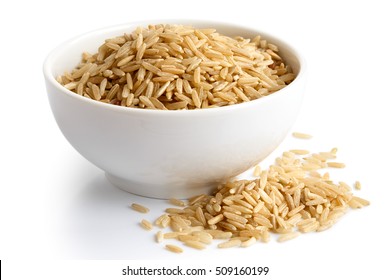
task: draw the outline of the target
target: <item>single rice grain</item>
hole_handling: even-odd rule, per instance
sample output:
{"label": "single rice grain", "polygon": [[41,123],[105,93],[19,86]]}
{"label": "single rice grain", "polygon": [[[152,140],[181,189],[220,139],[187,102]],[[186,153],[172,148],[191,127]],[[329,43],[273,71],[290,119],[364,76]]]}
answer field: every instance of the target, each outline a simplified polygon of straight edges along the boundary
{"label": "single rice grain", "polygon": [[131,203],[131,207],[132,209],[141,213],[148,213],[149,211],[150,210],[146,207],[136,203],[133,203],[132,205]]}
{"label": "single rice grain", "polygon": [[236,247],[241,245],[241,240],[235,239],[231,240],[225,242],[219,243],[217,247],[220,248],[227,248]]}
{"label": "single rice grain", "polygon": [[243,247],[247,247],[251,246],[256,243],[256,239],[255,237],[251,237],[251,238],[243,242],[242,241],[240,246]]}
{"label": "single rice grain", "polygon": [[310,139],[313,137],[309,134],[298,132],[293,132],[293,134],[292,135],[297,138],[302,139]]}
{"label": "single rice grain", "polygon": [[189,240],[191,241],[185,241],[184,244],[185,245],[189,247],[191,247],[195,249],[201,250],[206,248],[205,244],[199,241],[193,241]]}
{"label": "single rice grain", "polygon": [[182,253],[183,251],[183,249],[178,246],[171,244],[166,244],[165,248],[166,246],[166,250],[167,249],[172,252],[177,253]]}
{"label": "single rice grain", "polygon": [[153,229],[153,227],[152,223],[151,223],[148,221],[144,219],[141,221],[141,225],[144,229],[149,231]]}
{"label": "single rice grain", "polygon": [[283,242],[291,240],[299,236],[301,234],[298,232],[292,232],[290,233],[282,234],[278,237],[277,241],[279,242]]}

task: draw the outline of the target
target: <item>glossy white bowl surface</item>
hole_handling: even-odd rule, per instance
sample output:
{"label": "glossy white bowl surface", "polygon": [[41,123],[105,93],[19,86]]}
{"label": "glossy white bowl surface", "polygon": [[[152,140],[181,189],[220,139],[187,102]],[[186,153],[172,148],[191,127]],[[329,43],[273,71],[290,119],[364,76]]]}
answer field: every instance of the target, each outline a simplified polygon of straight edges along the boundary
{"label": "glossy white bowl surface", "polygon": [[[64,43],[51,52],[44,63],[44,73],[49,100],[52,111],[59,127],[66,138],[78,152],[91,162],[106,172],[107,179],[117,186],[127,191],[144,196],[160,198],[183,198],[209,191],[217,183],[237,175],[258,163],[273,151],[282,141],[292,126],[298,114],[304,90],[304,80],[305,64],[300,54],[292,47],[283,41],[267,34],[260,29],[208,21],[174,20],[162,20],[160,21],[137,22],[98,30],[82,35]],[[279,46],[281,55],[292,67],[297,77],[292,83],[283,89],[266,97],[250,102],[220,108],[180,111],[167,111],[127,108],[103,103],[87,99],[67,90],[56,81],[54,77],[74,68],[80,60],[82,51],[94,53],[105,39],[131,32],[137,27],[156,23],[187,24],[200,28],[216,28],[220,34],[250,38],[260,34],[269,41]]]}

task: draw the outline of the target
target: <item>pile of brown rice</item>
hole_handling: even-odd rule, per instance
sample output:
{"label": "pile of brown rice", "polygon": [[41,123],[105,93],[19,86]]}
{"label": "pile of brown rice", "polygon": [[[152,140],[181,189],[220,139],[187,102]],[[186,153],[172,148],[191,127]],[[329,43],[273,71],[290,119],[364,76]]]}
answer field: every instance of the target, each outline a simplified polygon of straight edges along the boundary
{"label": "pile of brown rice", "polygon": [[[284,152],[268,169],[262,171],[258,165],[254,170],[255,180],[241,180],[228,182],[219,186],[212,195],[202,194],[192,198],[186,202],[171,198],[170,203],[178,207],[167,208],[166,213],[157,218],[154,223],[159,229],[156,235],[157,242],[174,239],[181,241],[184,245],[198,249],[203,249],[215,239],[224,240],[218,244],[218,248],[240,247],[248,247],[259,241],[266,242],[270,241],[270,233],[279,234],[278,241],[283,242],[294,238],[303,233],[318,232],[331,228],[349,208],[355,209],[369,205],[368,201],[352,194],[352,189],[346,182],[334,182],[330,177],[329,173],[321,170],[328,168],[342,168],[346,165],[335,161],[337,149],[333,147],[331,151],[310,154],[307,150],[292,150]],[[166,248],[172,252],[181,253],[182,248],[169,243]],[[362,185],[358,181],[354,184],[356,189],[360,189]],[[171,229],[163,232],[166,227]]]}
{"label": "pile of brown rice", "polygon": [[197,29],[190,26],[159,24],[161,25],[150,25],[146,28],[138,27],[133,33],[105,40],[95,54],[83,53],[81,62],[71,72],[67,72],[57,78],[58,82],[68,89],[82,96],[103,102],[128,107],[169,110],[207,108],[218,107],[245,102],[266,96],[288,85],[295,77],[291,69],[283,60],[278,53],[278,47],[257,36],[251,40],[241,37],[233,38],[219,34],[215,29]]}

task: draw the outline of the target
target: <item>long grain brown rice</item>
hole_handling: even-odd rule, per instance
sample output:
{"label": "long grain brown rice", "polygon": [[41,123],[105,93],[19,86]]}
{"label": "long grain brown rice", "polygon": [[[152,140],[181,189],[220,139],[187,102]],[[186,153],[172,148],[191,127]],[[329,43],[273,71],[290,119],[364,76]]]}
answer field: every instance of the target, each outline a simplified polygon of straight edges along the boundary
{"label": "long grain brown rice", "polygon": [[290,232],[292,233],[281,234],[277,240],[279,242],[284,242],[295,238],[299,236],[301,234],[298,232]]}
{"label": "long grain brown rice", "polygon": [[148,221],[144,219],[141,221],[141,225],[144,229],[149,231],[153,229],[153,225]]}
{"label": "long grain brown rice", "polygon": [[148,213],[149,211],[150,210],[146,207],[142,205],[136,203],[132,203],[134,204],[131,204],[131,207],[132,209],[141,213]]}
{"label": "long grain brown rice", "polygon": [[189,241],[185,241],[184,244],[185,245],[189,247],[191,247],[195,249],[201,250],[206,248],[205,244],[199,241],[187,240]]}
{"label": "long grain brown rice", "polygon": [[297,138],[304,139],[309,139],[313,137],[309,134],[298,132],[293,132],[292,135]]}
{"label": "long grain brown rice", "polygon": [[165,248],[166,247],[169,251],[176,253],[182,253],[183,251],[183,249],[178,246],[170,244],[166,244]]}
{"label": "long grain brown rice", "polygon": [[268,42],[259,35],[251,39],[247,39],[239,36],[233,38],[220,34],[214,29],[197,29],[191,26],[160,24],[150,25],[146,28],[139,27],[131,33],[113,38],[106,39],[95,54],[83,53],[81,62],[72,70],[57,77],[57,81],[67,89],[87,98],[120,106],[151,109],[170,110],[209,108],[231,105],[249,101],[267,96],[291,83],[295,78],[291,68],[281,57],[277,46]]}
{"label": "long grain brown rice", "polygon": [[239,246],[241,244],[241,240],[235,239],[231,239],[231,240],[223,242],[218,244],[218,248],[229,248]]}
{"label": "long grain brown rice", "polygon": [[[217,245],[218,248],[243,247],[248,247],[258,242],[269,242],[271,233],[279,234],[277,242],[284,242],[295,238],[302,233],[319,232],[329,229],[344,215],[349,208],[357,209],[370,205],[368,200],[352,195],[352,188],[344,181],[334,182],[327,171],[321,174],[322,170],[331,167],[345,167],[343,163],[333,161],[336,157],[337,149],[333,148],[330,152],[310,153],[306,150],[296,149],[285,152],[267,169],[261,170],[259,166],[255,168],[255,179],[229,181],[218,186],[212,195],[202,194],[189,199],[187,204],[180,200],[173,199],[169,200],[179,208],[167,208],[165,213],[156,219],[155,224],[161,228],[170,227],[171,231],[166,232],[158,231],[155,239],[159,243],[166,239],[175,239],[187,246],[197,249],[203,249],[217,239],[225,240]],[[147,220],[142,220],[141,224],[145,229],[152,230],[152,226]],[[132,208],[142,212],[148,208],[133,203]],[[167,244],[167,249],[174,252],[182,251],[172,246]],[[355,181],[355,188],[360,189],[360,181]]]}
{"label": "long grain brown rice", "polygon": [[361,185],[360,181],[356,181],[354,186],[356,190],[361,190]]}

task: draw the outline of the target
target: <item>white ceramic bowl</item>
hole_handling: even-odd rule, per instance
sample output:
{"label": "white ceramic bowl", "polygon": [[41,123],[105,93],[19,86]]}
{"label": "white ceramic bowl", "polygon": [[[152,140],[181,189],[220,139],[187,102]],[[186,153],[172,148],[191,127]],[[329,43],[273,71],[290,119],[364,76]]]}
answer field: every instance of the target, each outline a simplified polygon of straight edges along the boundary
{"label": "white ceramic bowl", "polygon": [[[301,56],[295,49],[281,40],[267,34],[259,29],[209,21],[173,20],[137,22],[98,30],[82,35],[64,43],[51,52],[44,63],[44,73],[49,100],[53,114],[62,133],[78,152],[91,162],[106,172],[106,176],[111,183],[127,191],[140,195],[159,198],[177,197],[182,198],[209,191],[217,183],[239,174],[261,161],[279,145],[291,128],[298,114],[303,94],[305,66]],[[296,79],[282,90],[263,98],[245,103],[218,108],[181,111],[168,111],[127,108],[91,100],[73,93],[62,86],[55,80],[56,76],[75,67],[84,51],[94,53],[105,39],[131,32],[137,27],[156,23],[188,24],[200,28],[215,28],[222,34],[233,36],[238,35],[249,38],[259,35],[280,47],[280,53],[297,75]]]}

